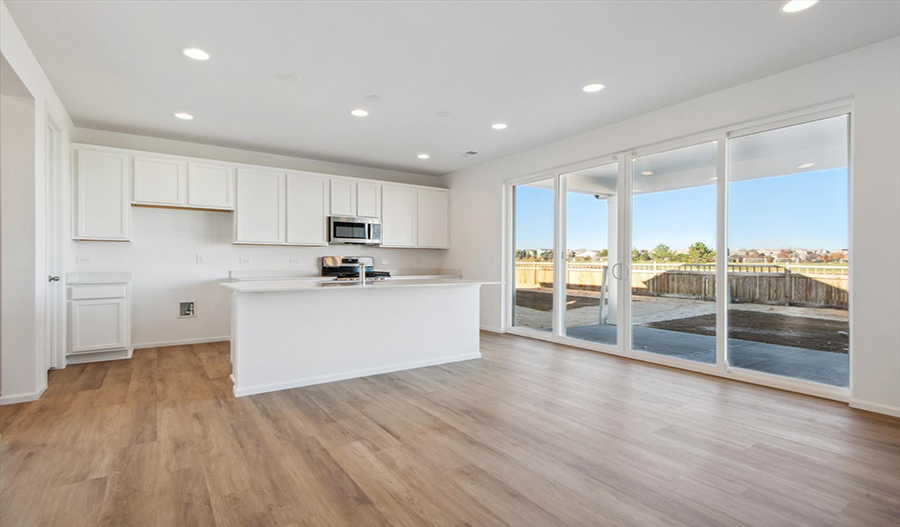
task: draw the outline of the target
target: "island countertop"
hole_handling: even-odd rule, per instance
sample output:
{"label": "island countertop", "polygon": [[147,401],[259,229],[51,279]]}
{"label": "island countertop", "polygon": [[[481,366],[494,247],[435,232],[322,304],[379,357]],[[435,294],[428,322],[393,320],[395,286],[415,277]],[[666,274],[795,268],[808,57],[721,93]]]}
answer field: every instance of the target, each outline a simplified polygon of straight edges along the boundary
{"label": "island countertop", "polygon": [[243,293],[322,291],[323,290],[359,290],[390,289],[414,287],[441,287],[491,285],[499,285],[500,282],[483,281],[456,279],[403,279],[366,282],[365,286],[357,282],[284,280],[240,282],[229,282],[219,284],[236,292]]}

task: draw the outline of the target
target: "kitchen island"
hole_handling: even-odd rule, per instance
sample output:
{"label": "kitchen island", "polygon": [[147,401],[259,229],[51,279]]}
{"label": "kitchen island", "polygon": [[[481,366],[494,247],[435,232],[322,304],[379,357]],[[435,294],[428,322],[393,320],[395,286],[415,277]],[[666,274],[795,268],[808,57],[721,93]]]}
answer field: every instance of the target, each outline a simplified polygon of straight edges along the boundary
{"label": "kitchen island", "polygon": [[408,369],[479,358],[479,292],[481,285],[493,283],[455,279],[376,281],[366,285],[355,282],[261,281],[225,283],[221,285],[232,290],[231,353],[235,396],[242,396]]}

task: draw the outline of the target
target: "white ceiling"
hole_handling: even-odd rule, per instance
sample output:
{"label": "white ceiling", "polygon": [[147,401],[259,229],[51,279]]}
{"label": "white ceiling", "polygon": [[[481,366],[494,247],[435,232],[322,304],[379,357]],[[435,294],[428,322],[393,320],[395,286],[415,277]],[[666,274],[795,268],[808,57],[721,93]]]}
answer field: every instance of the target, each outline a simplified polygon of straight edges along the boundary
{"label": "white ceiling", "polygon": [[[637,2],[241,2],[25,1],[7,0],[6,4],[77,126],[182,140],[439,176],[856,48],[900,35],[900,2],[824,0],[806,12],[782,14],[780,1],[691,2],[687,1]],[[184,47],[200,47],[213,55],[208,62],[196,62],[180,54]],[[582,93],[581,86],[593,81],[606,83],[607,89],[595,94]],[[348,112],[357,107],[370,111],[368,118],[353,118]],[[300,83],[283,82],[278,76],[289,73],[303,77]],[[177,120],[172,112],[191,112],[194,121]],[[491,130],[494,122],[509,123],[506,131]],[[383,102],[367,101],[368,95],[381,95]],[[477,157],[462,157],[466,150],[479,151]],[[432,155],[427,161],[415,158],[422,152]],[[451,111],[449,119],[436,116],[440,111]]]}

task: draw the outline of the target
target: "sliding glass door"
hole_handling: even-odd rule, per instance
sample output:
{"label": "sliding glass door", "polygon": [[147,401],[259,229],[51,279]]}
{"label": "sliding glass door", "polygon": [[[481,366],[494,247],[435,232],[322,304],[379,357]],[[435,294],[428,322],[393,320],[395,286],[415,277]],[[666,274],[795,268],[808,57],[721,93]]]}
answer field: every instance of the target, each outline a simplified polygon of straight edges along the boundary
{"label": "sliding glass door", "polygon": [[632,198],[631,289],[632,295],[630,319],[632,349],[710,364],[716,364],[716,276],[717,142],[714,141],[635,158],[632,163]]}
{"label": "sliding glass door", "polygon": [[617,284],[613,277],[614,268],[620,269],[617,244],[618,236],[618,208],[617,204],[619,169],[619,163],[612,163],[560,175],[560,187],[565,199],[565,244],[563,257],[565,262],[564,335],[581,340],[613,346],[617,345],[618,293]]}
{"label": "sliding glass door", "polygon": [[512,326],[550,333],[554,327],[554,273],[555,179],[553,177],[513,186],[514,234],[514,281],[512,309]]}
{"label": "sliding glass door", "polygon": [[848,153],[849,117],[843,115],[730,139],[728,147],[728,219],[729,259],[728,354],[730,366],[840,387],[849,387],[849,216]]}
{"label": "sliding glass door", "polygon": [[510,323],[513,331],[710,373],[758,378],[760,373],[773,376],[804,382],[800,391],[821,394],[849,386],[849,115],[833,109],[806,120],[799,118],[737,130],[724,130],[689,141],[618,154],[597,163],[581,163],[557,172],[509,184],[512,198],[512,245],[514,268]]}

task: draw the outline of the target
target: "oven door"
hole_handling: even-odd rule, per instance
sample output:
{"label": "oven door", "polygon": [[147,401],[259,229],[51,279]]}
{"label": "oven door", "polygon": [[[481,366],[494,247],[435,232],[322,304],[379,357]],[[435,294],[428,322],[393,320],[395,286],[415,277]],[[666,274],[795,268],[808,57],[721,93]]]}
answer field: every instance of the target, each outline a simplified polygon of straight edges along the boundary
{"label": "oven door", "polygon": [[358,218],[346,217],[330,217],[329,222],[330,244],[351,244],[372,245],[380,243],[372,239],[372,234],[371,223]]}

